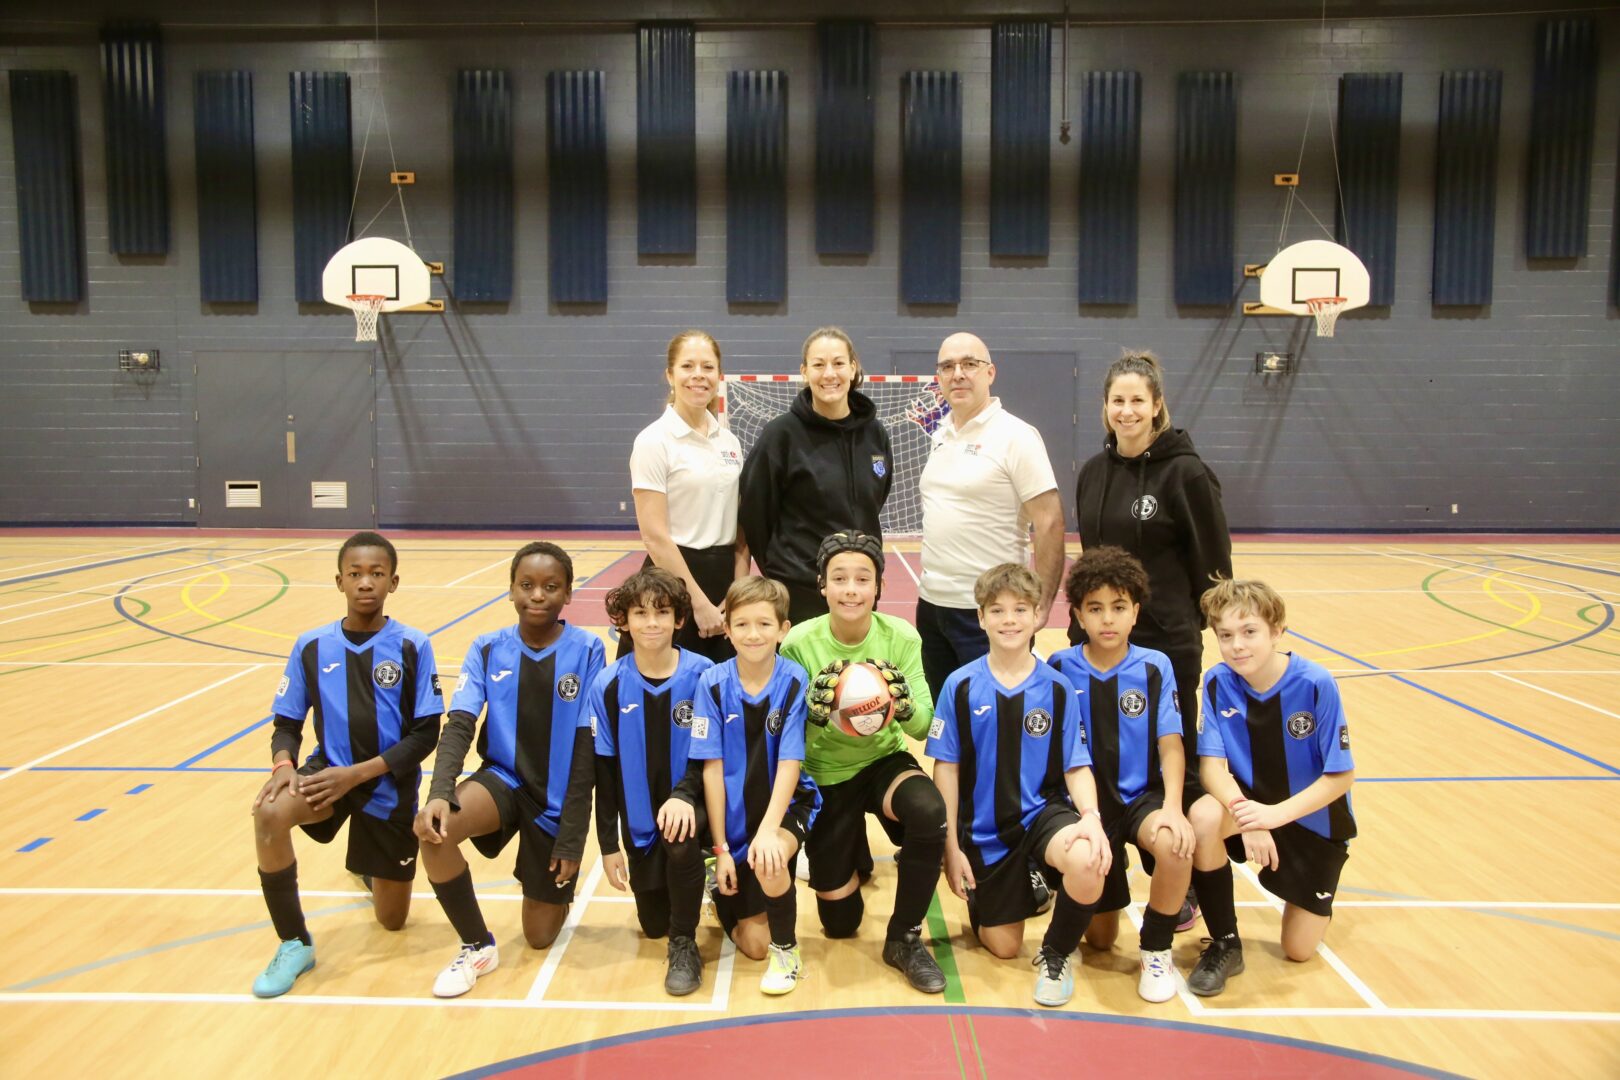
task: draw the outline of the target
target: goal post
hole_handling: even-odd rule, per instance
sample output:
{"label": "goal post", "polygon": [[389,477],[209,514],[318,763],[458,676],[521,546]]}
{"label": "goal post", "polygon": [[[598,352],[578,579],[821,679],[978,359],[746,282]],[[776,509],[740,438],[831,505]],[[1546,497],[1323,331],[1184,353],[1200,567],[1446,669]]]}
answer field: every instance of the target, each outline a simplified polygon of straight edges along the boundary
{"label": "goal post", "polygon": [[[923,375],[867,375],[859,390],[874,402],[878,419],[888,432],[892,449],[894,475],[890,494],[880,517],[885,538],[921,535],[922,513],[919,483],[931,446],[933,434],[951,411],[934,374]],[[741,444],[745,458],[751,451],[767,422],[788,409],[805,384],[801,375],[725,375],[721,391],[721,416]]]}

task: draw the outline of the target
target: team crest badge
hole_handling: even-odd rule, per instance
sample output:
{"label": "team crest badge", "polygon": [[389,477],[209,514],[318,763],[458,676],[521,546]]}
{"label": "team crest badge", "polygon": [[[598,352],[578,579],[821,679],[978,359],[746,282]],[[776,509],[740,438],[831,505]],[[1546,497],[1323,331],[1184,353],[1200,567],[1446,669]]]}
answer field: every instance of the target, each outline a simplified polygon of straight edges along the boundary
{"label": "team crest badge", "polygon": [[400,665],[391,660],[385,660],[375,665],[373,673],[374,680],[378,686],[384,689],[391,689],[401,681],[403,674]]}
{"label": "team crest badge", "polygon": [[672,719],[676,726],[684,729],[693,726],[694,704],[690,699],[676,703],[672,711]]}
{"label": "team crest badge", "polygon": [[779,709],[773,709],[769,714],[766,720],[766,727],[770,734],[775,735],[780,734],[783,727],[784,722],[782,714]]}
{"label": "team crest badge", "polygon": [[1141,520],[1151,519],[1157,511],[1158,501],[1154,496],[1144,495],[1133,502],[1131,509],[1132,515]]}
{"label": "team crest badge", "polygon": [[886,461],[882,455],[872,455],[872,468],[874,475],[881,479],[887,475],[888,471],[888,466]]}
{"label": "team crest badge", "polygon": [[1147,706],[1147,698],[1140,690],[1131,689],[1121,695],[1119,701],[1119,707],[1122,714],[1129,718],[1135,719],[1143,715]]}
{"label": "team crest badge", "polygon": [[1310,737],[1316,731],[1316,719],[1312,713],[1307,711],[1300,711],[1289,716],[1286,723],[1286,730],[1291,737],[1297,740],[1303,740]]}
{"label": "team crest badge", "polygon": [[1350,741],[1348,731],[1348,725],[1346,724],[1340,727],[1339,736],[1339,748],[1347,752],[1350,748]]}
{"label": "team crest badge", "polygon": [[567,673],[559,679],[556,685],[556,693],[562,700],[570,702],[576,699],[581,689],[581,684],[578,675],[574,673]]}
{"label": "team crest badge", "polygon": [[1023,727],[1030,736],[1037,738],[1046,736],[1052,728],[1052,716],[1047,710],[1036,708],[1027,712],[1023,720]]}

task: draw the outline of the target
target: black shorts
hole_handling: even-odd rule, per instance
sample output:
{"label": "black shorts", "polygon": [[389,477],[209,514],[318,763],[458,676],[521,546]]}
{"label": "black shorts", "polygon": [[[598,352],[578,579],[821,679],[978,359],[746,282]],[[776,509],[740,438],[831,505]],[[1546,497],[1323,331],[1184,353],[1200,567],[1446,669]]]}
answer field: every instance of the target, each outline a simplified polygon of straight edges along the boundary
{"label": "black shorts", "polygon": [[549,869],[555,839],[536,822],[539,810],[522,790],[509,787],[499,775],[484,767],[468,778],[467,783],[477,783],[491,794],[500,815],[499,829],[470,839],[474,846],[486,858],[495,859],[515,835],[520,839],[514,873],[526,899],[549,904],[568,905],[573,901],[577,877],[560,886],[556,882],[556,871]]}
{"label": "black shorts", "polygon": [[1058,832],[1080,820],[1078,814],[1065,802],[1044,807],[1026,831],[1018,847],[994,864],[982,868],[971,858],[977,888],[970,895],[970,913],[975,926],[995,926],[1022,922],[1035,914],[1035,899],[1031,877],[1031,865],[1044,872],[1048,868],[1044,858],[1045,849]]}
{"label": "black shorts", "polygon": [[[668,879],[668,855],[667,848],[661,836],[644,849],[624,841],[623,846],[632,892],[637,894],[667,889]],[[695,806],[696,833],[692,841],[706,852],[712,847],[705,806]],[[621,837],[622,842],[629,838]]]}
{"label": "black shorts", "polygon": [[[713,899],[723,926],[731,927],[743,919],[762,914],[765,909],[765,897],[756,874],[743,858],[734,861],[738,888],[736,893],[728,896],[715,889]],[[791,834],[798,845],[795,852],[803,849],[814,813],[815,789],[801,784],[781,823],[781,827]],[[788,870],[791,879],[794,868],[790,859]]]}
{"label": "black shorts", "polygon": [[[1262,868],[1258,872],[1260,884],[1268,891],[1285,901],[1317,915],[1331,916],[1333,896],[1337,893],[1340,875],[1349,855],[1347,842],[1328,840],[1294,821],[1271,831],[1278,853],[1279,869]],[[1228,855],[1239,864],[1246,860],[1241,832],[1226,839]]]}
{"label": "black shorts", "polygon": [[1144,866],[1150,874],[1154,862],[1151,851],[1144,850],[1138,842],[1140,831],[1148,816],[1164,806],[1164,793],[1162,789],[1149,788],[1123,809],[1112,815],[1105,815],[1103,823],[1111,844],[1113,861],[1100,898],[1095,908],[1099,912],[1114,912],[1129,906],[1131,899],[1128,879],[1129,863],[1126,847],[1128,843],[1136,846]]}
{"label": "black shorts", "polygon": [[913,755],[905,751],[897,751],[869,764],[853,777],[839,783],[820,787],[822,804],[809,835],[807,846],[811,888],[820,892],[834,891],[846,885],[857,870],[858,855],[865,849],[861,842],[866,836],[866,814],[876,816],[891,841],[898,844],[901,837],[901,825],[883,815],[883,798],[896,777],[912,770],[927,777]]}
{"label": "black shorts", "polygon": [[[347,820],[349,829],[345,866],[350,872],[385,880],[410,881],[414,879],[417,864],[418,842],[413,830],[414,804],[402,804],[390,818],[378,818],[362,809],[371,797],[373,785],[365,784],[353,789],[332,805],[331,817],[300,826],[305,833],[321,845],[331,843]],[[328,761],[313,753],[297,771],[301,776],[308,776],[329,767]]]}

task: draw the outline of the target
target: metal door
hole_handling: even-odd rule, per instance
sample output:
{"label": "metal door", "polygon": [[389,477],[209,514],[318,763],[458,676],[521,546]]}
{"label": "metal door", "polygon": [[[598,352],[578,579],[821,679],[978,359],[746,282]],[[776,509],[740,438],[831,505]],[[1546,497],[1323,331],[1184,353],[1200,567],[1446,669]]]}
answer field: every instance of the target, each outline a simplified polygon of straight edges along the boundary
{"label": "metal door", "polygon": [[284,355],[286,433],[292,451],[286,465],[289,493],[286,526],[296,528],[369,528],[374,524],[373,413],[374,407],[371,358],[351,353],[326,354],[289,353]]}

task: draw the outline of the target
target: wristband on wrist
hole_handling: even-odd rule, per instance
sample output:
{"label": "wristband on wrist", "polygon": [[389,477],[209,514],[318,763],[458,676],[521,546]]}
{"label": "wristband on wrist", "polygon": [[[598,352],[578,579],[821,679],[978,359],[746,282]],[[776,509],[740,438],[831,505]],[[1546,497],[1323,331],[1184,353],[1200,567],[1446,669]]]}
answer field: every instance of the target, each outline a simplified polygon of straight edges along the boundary
{"label": "wristband on wrist", "polygon": [[728,843],[721,842],[713,846],[712,852],[717,856],[723,853],[729,854],[730,851]]}
{"label": "wristband on wrist", "polygon": [[272,775],[283,766],[291,766],[295,763],[290,759],[285,759],[274,763],[270,771]]}

